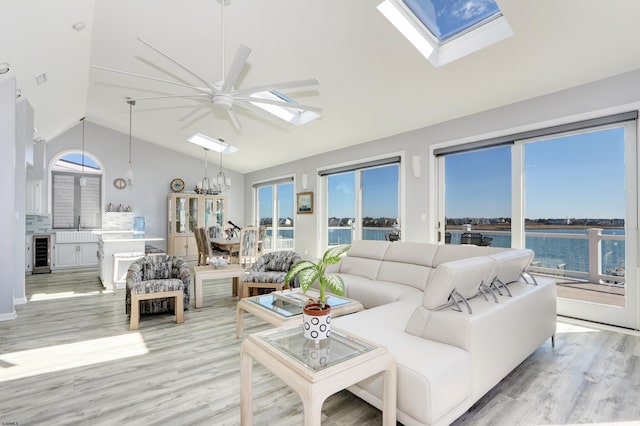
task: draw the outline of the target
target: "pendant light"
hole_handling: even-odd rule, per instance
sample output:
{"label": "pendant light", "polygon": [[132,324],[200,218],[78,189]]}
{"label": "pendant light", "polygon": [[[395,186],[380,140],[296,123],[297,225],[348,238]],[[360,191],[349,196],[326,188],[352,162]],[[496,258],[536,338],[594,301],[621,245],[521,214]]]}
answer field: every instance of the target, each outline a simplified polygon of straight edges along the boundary
{"label": "pendant light", "polygon": [[213,188],[207,176],[207,154],[209,150],[208,148],[204,148],[205,153],[204,170],[204,177],[201,183],[201,187],[202,191],[206,194]]}
{"label": "pendant light", "polygon": [[228,149],[229,145],[225,143],[223,139],[219,139],[220,143],[225,144],[225,149],[220,150],[220,168],[216,178],[215,183],[213,186],[214,191],[221,193],[231,188],[231,182],[230,178],[226,178],[225,174],[224,174],[222,166],[223,156],[223,152]]}
{"label": "pendant light", "polygon": [[132,156],[132,108],[137,101],[129,99],[126,102],[128,103],[130,108],[129,133],[129,155],[128,168],[125,176],[128,186],[133,186],[133,179]]}
{"label": "pendant light", "polygon": [[82,157],[81,159],[82,163],[81,176],[79,180],[80,187],[81,186],[86,186],[87,182],[87,180],[85,176],[84,177],[85,165],[85,118],[87,117],[83,117],[79,120],[82,122]]}

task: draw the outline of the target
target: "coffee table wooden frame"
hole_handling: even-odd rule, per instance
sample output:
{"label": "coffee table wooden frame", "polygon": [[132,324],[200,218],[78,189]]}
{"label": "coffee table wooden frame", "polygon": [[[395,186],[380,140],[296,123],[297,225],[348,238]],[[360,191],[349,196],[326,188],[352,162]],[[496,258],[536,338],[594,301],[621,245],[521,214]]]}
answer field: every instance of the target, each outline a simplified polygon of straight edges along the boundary
{"label": "coffee table wooden frame", "polygon": [[[242,342],[240,354],[241,362],[241,388],[240,393],[241,425],[251,425],[253,416],[252,375],[252,361],[257,361],[297,392],[301,397],[304,408],[304,426],[316,426],[321,424],[321,409],[326,398],[335,393],[367,378],[382,372],[384,384],[383,407],[383,425],[396,426],[396,384],[397,376],[395,359],[387,350],[363,339],[356,338],[375,347],[375,349],[321,370],[313,371],[298,360],[259,337],[270,331],[250,335]],[[347,336],[350,334],[336,329]]]}
{"label": "coffee table wooden frame", "polygon": [[[277,327],[283,326],[290,323],[302,323],[302,315],[294,315],[289,317],[285,317],[256,303],[252,302],[253,298],[261,296],[253,296],[255,297],[244,298],[240,299],[237,305],[236,322],[236,337],[241,338],[243,334],[243,312],[250,313],[259,318]],[[364,306],[358,301],[341,296],[338,297],[349,301],[350,303],[335,307],[332,307],[331,312],[332,317],[337,317],[357,312],[364,310]]]}

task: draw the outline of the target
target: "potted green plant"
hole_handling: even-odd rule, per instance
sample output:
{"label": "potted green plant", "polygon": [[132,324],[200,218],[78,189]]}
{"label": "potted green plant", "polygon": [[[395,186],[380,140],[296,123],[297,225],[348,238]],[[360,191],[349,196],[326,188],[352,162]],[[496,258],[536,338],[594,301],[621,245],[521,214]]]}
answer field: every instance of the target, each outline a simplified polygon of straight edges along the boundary
{"label": "potted green plant", "polygon": [[340,276],[326,273],[326,268],[330,265],[337,263],[341,260],[340,256],[351,248],[348,244],[347,246],[335,246],[325,251],[321,259],[316,262],[308,260],[303,260],[297,263],[290,269],[285,277],[285,285],[289,285],[290,281],[297,275],[302,291],[306,293],[310,288],[314,282],[318,281],[319,291],[319,297],[316,303],[309,303],[303,309],[303,321],[305,336],[310,339],[318,341],[329,337],[330,331],[329,325],[331,318],[330,312],[331,307],[326,303],[327,299],[327,287],[333,293],[337,295],[344,295],[344,282]]}

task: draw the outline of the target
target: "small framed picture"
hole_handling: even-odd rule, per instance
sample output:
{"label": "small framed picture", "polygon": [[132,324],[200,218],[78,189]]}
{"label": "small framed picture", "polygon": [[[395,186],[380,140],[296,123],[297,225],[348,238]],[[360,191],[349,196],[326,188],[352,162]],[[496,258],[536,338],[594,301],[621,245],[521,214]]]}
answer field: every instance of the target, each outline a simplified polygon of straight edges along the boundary
{"label": "small framed picture", "polygon": [[296,194],[297,204],[297,214],[313,214],[313,192],[302,192]]}

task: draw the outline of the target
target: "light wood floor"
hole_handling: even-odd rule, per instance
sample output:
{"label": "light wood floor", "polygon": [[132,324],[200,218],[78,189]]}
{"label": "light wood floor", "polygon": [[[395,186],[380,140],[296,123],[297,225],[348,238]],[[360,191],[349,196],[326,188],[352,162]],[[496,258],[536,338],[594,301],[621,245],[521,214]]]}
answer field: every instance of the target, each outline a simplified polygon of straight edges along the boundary
{"label": "light wood floor", "polygon": [[[17,306],[17,320],[0,322],[0,422],[4,425],[239,425],[239,340],[235,338],[235,298],[231,296],[230,280],[209,281],[204,284],[204,308],[185,311],[185,324],[176,324],[172,315],[142,316],[139,331],[128,332],[128,319],[124,312],[124,292],[102,294],[96,271],[27,276],[27,304]],[[640,337],[560,323],[555,350],[546,343],[457,421],[454,425],[542,425],[640,420]],[[259,366],[254,366],[254,420],[259,425],[301,425],[302,421],[300,398],[285,385]],[[329,398],[323,408],[323,425],[381,425],[380,412],[344,390]],[[245,331],[250,333],[266,329],[268,325],[255,318],[245,316]]]}

